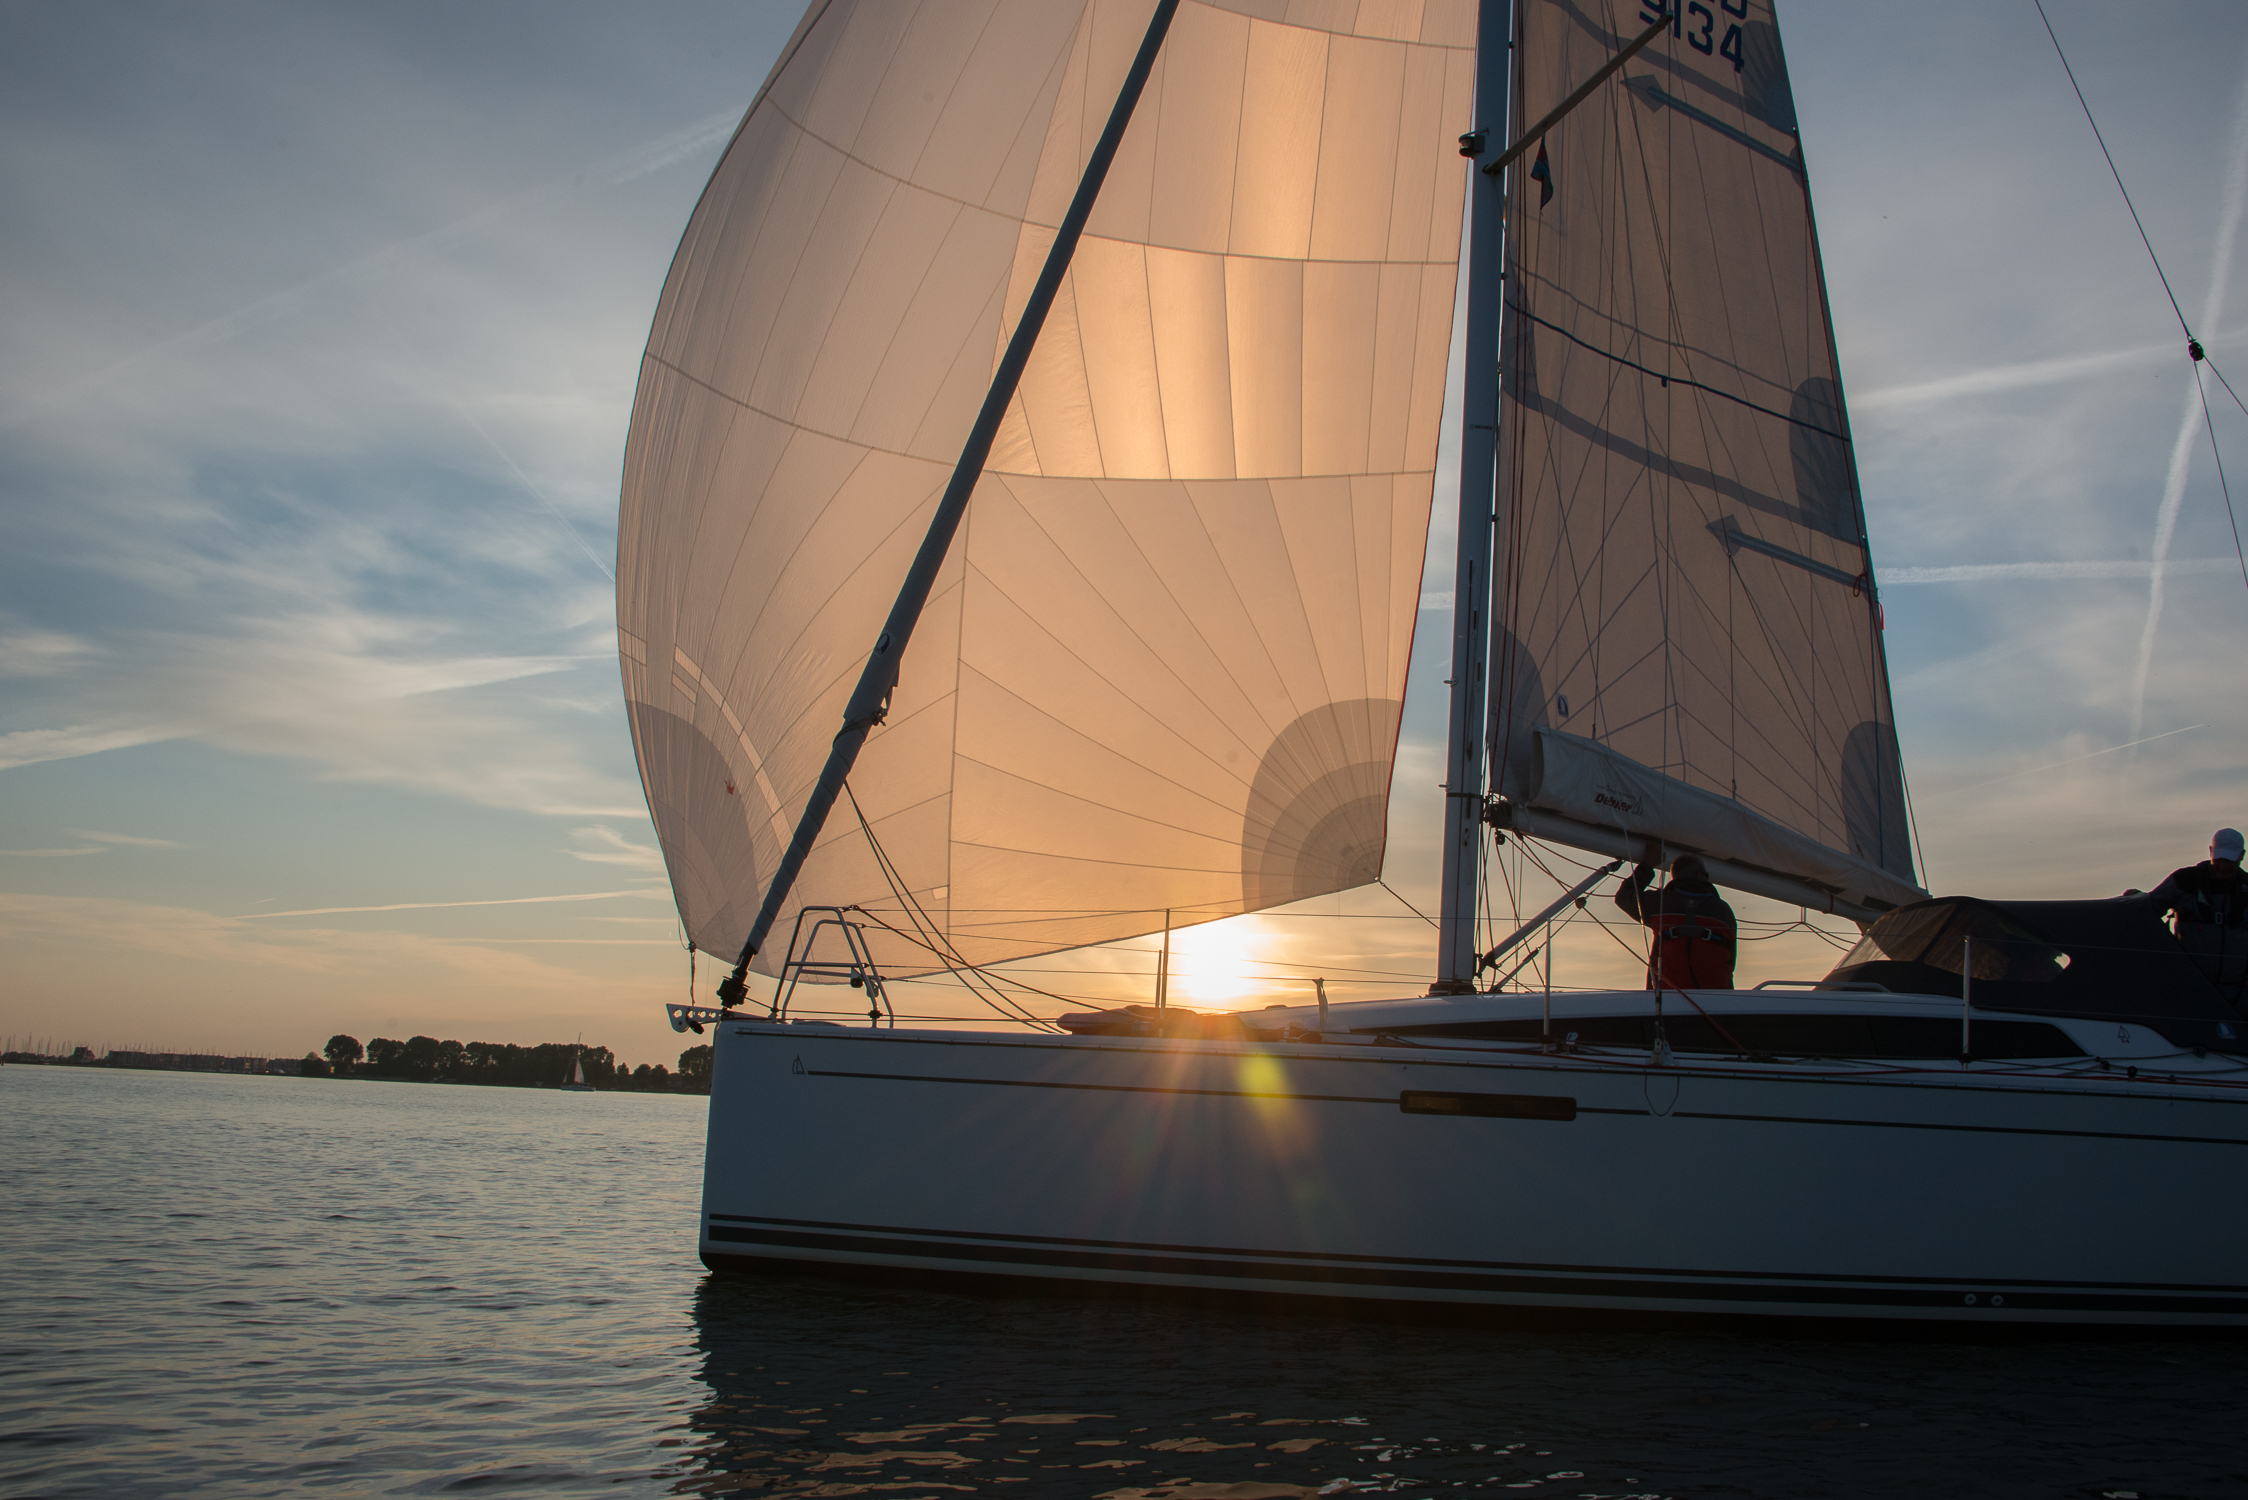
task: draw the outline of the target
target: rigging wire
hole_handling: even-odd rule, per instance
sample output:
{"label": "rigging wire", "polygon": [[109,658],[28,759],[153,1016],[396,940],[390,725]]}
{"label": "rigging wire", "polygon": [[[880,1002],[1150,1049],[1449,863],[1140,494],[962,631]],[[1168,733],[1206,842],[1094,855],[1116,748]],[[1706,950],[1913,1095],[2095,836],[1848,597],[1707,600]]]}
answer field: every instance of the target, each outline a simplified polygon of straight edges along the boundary
{"label": "rigging wire", "polygon": [[2248,585],[2248,550],[2243,550],[2237,516],[2231,500],[2205,386],[2200,377],[2200,367],[2204,362],[2246,415],[2248,408],[2212,360],[2190,326],[2108,147],[2041,1],[2032,0],[2093,133],[2180,326],[2187,338],[2189,352],[2226,509],[2241,564],[2244,587]]}
{"label": "rigging wire", "polygon": [[1747,1055],[1751,1050],[1739,1042],[1716,1017],[1711,1015],[1690,992],[1669,983],[1662,978],[1656,955],[1661,939],[1656,929],[1651,926],[1647,928],[1649,948],[1643,953],[1636,949],[1607,924],[1596,920],[1596,925],[1622,947],[1646,965],[1650,991],[1656,995],[1656,1015],[1659,1028],[1660,1018],[1660,995],[1666,992],[1678,994],[1730,1045],[1739,1053]]}
{"label": "rigging wire", "polygon": [[[1799,931],[1814,937],[1838,951],[1847,951],[1855,946],[1855,941],[1830,932],[1808,921],[1807,913],[1786,921],[1770,921],[1754,918],[1736,917],[1736,928],[1770,928],[1753,936],[1741,936],[1740,941],[1762,941],[1786,936]],[[1530,852],[1527,840],[1516,839],[1516,843],[1539,872],[1557,884],[1565,886],[1570,883],[1552,871],[1538,855]],[[1567,854],[1564,846],[1541,846],[1544,855],[1574,868],[1589,871],[1598,866],[1581,862]],[[1587,909],[1581,914],[1607,931],[1612,925]]]}
{"label": "rigging wire", "polygon": [[2194,373],[2204,412],[2205,426],[2210,436],[2217,474],[2242,571],[2244,587],[2248,587],[2248,550],[2243,549],[2240,530],[2229,492],[2229,484],[2223,468],[2206,391],[2200,375],[2200,360],[2194,363]]}
{"label": "rigging wire", "polygon": [[2180,325],[2190,341],[2194,336],[2132,200],[2069,62],[2040,0],[2032,0],[2041,19],[2109,168]]}
{"label": "rigging wire", "polygon": [[2207,364],[2211,374],[2217,378],[2224,389],[2242,411],[2244,415],[2248,415],[2248,403],[2244,403],[2242,399],[2222,374],[2213,359],[2207,359],[2205,350],[2203,362]]}
{"label": "rigging wire", "polygon": [[2236,513],[2229,493],[2205,387],[2200,385],[2199,371],[2204,364],[2244,415],[2248,415],[2248,402],[2244,402],[2201,343],[2189,336],[2189,353],[2194,354],[2195,373],[2205,416],[2205,424],[2210,436],[2220,484],[2236,546],[2236,556],[2241,561],[2244,583],[2248,585],[2248,551],[2244,551]]}
{"label": "rigging wire", "polygon": [[[1033,1013],[1004,993],[998,981],[957,953],[912,894],[863,813],[846,778],[843,788],[886,883],[920,936],[910,936],[870,913],[861,912],[880,926],[930,951],[972,994],[1006,1018],[1052,1029],[1054,1023]],[[977,987],[970,973],[991,986],[991,994]],[[1018,986],[1036,993],[1044,993],[1029,985]]]}
{"label": "rigging wire", "polygon": [[[1049,1030],[1061,1029],[1052,1021],[1016,1006],[1013,1011],[1001,1008],[1016,1004],[1002,993],[997,1000],[977,989],[968,976],[972,975],[993,987],[1008,986],[1066,1004],[1097,1006],[1103,1002],[1053,991],[972,964],[887,921],[862,906],[852,906],[850,910],[899,940],[930,953],[944,966],[948,977],[958,980],[968,991],[1007,1020],[1042,1026]],[[1030,971],[1108,977],[1112,971],[1094,970],[1051,969]],[[935,975],[927,974],[884,980],[885,985],[933,982]]]}
{"label": "rigging wire", "polygon": [[1384,878],[1378,877],[1376,883],[1416,917],[1433,928],[1440,925],[1422,912],[1393,888],[1389,886]]}
{"label": "rigging wire", "polygon": [[[859,906],[854,910],[885,931],[910,944],[923,948],[944,964],[950,976],[960,981],[966,989],[1010,1020],[1056,1029],[1055,1023],[1028,1010],[1004,993],[1005,986],[1066,1004],[1091,1004],[1082,998],[1052,991],[971,963],[948,946],[941,947],[904,930]],[[992,987],[996,998],[979,991],[970,976]],[[910,983],[930,976],[917,976],[888,983]],[[1090,971],[1054,970],[1061,973]]]}
{"label": "rigging wire", "polygon": [[683,918],[675,916],[675,932],[678,940],[689,956],[690,966],[687,988],[687,1002],[690,1007],[695,1006],[696,988],[696,965],[697,945],[685,927]]}

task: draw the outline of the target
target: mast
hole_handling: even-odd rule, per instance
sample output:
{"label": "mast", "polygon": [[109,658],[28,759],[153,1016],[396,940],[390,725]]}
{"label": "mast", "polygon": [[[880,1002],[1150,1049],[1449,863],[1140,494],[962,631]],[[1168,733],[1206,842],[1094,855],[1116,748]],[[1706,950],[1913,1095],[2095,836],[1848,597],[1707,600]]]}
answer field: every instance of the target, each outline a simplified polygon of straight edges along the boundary
{"label": "mast", "polygon": [[1447,742],[1446,801],[1437,975],[1430,994],[1472,994],[1475,981],[1477,905],[1485,772],[1487,666],[1500,384],[1498,357],[1504,290],[1504,177],[1480,169],[1503,145],[1508,122],[1512,48],[1512,0],[1480,0],[1473,128],[1461,141],[1462,154],[1476,160],[1469,174],[1468,248],[1462,263],[1468,281],[1451,684]]}

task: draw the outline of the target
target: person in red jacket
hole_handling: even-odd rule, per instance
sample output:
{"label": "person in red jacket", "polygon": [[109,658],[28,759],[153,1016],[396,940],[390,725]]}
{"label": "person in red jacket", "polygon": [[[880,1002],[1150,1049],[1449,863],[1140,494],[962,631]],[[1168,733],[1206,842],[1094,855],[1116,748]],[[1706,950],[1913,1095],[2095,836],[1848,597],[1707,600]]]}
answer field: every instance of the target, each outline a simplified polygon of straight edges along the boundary
{"label": "person in red jacket", "polygon": [[1731,989],[1738,941],[1735,914],[1717,892],[1700,858],[1685,854],[1672,863],[1670,880],[1658,893],[1647,890],[1655,871],[1641,862],[1614,895],[1617,906],[1645,925],[1654,933],[1647,984],[1649,988],[1694,989]]}

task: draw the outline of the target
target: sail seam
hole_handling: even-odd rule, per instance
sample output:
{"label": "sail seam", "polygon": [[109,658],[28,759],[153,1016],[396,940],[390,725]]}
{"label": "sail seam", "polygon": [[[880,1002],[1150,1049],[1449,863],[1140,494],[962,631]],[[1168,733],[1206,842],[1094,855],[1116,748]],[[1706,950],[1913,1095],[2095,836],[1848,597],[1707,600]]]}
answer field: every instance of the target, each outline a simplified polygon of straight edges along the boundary
{"label": "sail seam", "polygon": [[[799,431],[875,453],[941,468],[945,460],[832,431],[775,411],[727,391],[649,348],[642,357],[698,388],[741,409]],[[1306,479],[1433,478],[1434,467],[1363,472],[1293,473],[1263,475],[1215,475],[1179,477],[1050,474],[1036,471],[1014,470],[989,465],[984,473],[1012,478],[1065,480],[1080,479],[1103,483],[1152,484],[1208,484]],[[1382,264],[1374,262],[1304,262],[1299,264]]]}
{"label": "sail seam", "polygon": [[[847,147],[814,130],[776,104],[771,111],[805,139],[821,145],[852,164],[893,183],[994,216],[1014,219],[1021,224],[1051,231],[1059,224],[1032,217],[1027,202],[1020,211],[1003,210],[937,189],[873,163]],[[1388,256],[1331,259],[1307,256],[1242,254],[1229,248],[1233,237],[1229,226],[1227,250],[1212,250],[1201,246],[1165,244],[1150,238],[1142,243],[1159,248],[1248,259],[1281,261],[1293,264],[1335,263],[1340,264],[1457,264],[1453,261],[1433,260],[1405,262]],[[1473,50],[1439,46],[1440,51],[1459,52]],[[1088,234],[1085,238],[1114,238]],[[1287,25],[1286,29],[1313,29]],[[1403,44],[1416,47],[1429,44]]]}
{"label": "sail seam", "polygon": [[[1002,485],[1029,521],[1061,557],[1065,559],[1114,620],[1153,661],[1187,698],[1220,725],[1229,722],[1226,713],[1189,682],[1179,669],[1098,586],[1096,582],[1084,573],[1063,543],[1008,486]],[[1207,633],[1197,624],[1194,613],[1160,573],[1155,580],[1176,609],[1180,622],[1191,630],[1217,668],[1239,696],[1241,703],[1262,722],[1265,717],[1256,706],[1256,695],[1211,643]],[[1043,632],[1081,668],[1124,701],[1138,703],[1135,693],[1090,662],[1078,648],[1049,628]],[[997,578],[972,559],[964,557],[964,566],[969,569],[1002,600],[1030,620],[1036,621],[1038,612],[1008,590]],[[1034,705],[982,668],[963,660],[963,669],[973,672],[1030,707]],[[1131,527],[1119,513],[1100,482],[1093,484],[1105,507],[1127,536],[1133,535]],[[1207,527],[1197,525],[1213,556],[1220,550],[1208,535]],[[1255,613],[1235,595],[1243,616],[1253,619]],[[1246,786],[1248,779],[1221,766],[1221,770]],[[1246,754],[1251,748],[1247,741],[1235,734],[1235,740]],[[1196,522],[1201,523],[1200,510],[1195,508]],[[1274,675],[1278,677],[1278,666],[1273,666]]]}
{"label": "sail seam", "polygon": [[[953,751],[957,761],[1103,812],[1113,814],[1198,839],[1213,840],[1214,836],[1189,825],[1154,817],[1126,805],[1110,802],[1048,782],[957,748]],[[1173,777],[1153,772],[1156,779],[1177,789],[1181,794],[1207,804],[1214,813],[1230,814],[1229,806]],[[1019,695],[994,682],[992,686],[1034,713],[1039,712]],[[965,846],[996,848],[1018,847],[962,838],[956,841]],[[1069,727],[1051,715],[1040,713],[1048,721],[1068,731]],[[1082,731],[1070,730],[1083,740],[1093,739]],[[1133,863],[1096,858],[1096,863]]]}

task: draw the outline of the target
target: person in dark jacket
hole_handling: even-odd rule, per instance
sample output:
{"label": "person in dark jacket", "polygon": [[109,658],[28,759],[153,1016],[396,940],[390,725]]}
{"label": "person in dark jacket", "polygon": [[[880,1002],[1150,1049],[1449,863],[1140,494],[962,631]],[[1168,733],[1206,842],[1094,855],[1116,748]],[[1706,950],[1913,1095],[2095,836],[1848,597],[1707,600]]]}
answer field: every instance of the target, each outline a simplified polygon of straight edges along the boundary
{"label": "person in dark jacket", "polygon": [[1700,858],[1686,854],[1672,863],[1670,880],[1658,893],[1647,890],[1654,873],[1650,865],[1641,862],[1614,895],[1617,906],[1655,933],[1647,980],[1649,988],[1696,989],[1730,989],[1733,983],[1737,944],[1737,923],[1732,909],[1718,894]]}
{"label": "person in dark jacket", "polygon": [[2208,861],[2176,870],[2146,897],[2158,915],[2173,915],[2173,930],[2179,941],[2224,996],[2237,1007],[2243,1003],[2248,985],[2248,875],[2240,868],[2245,845],[2240,831],[2225,827],[2213,835]]}

